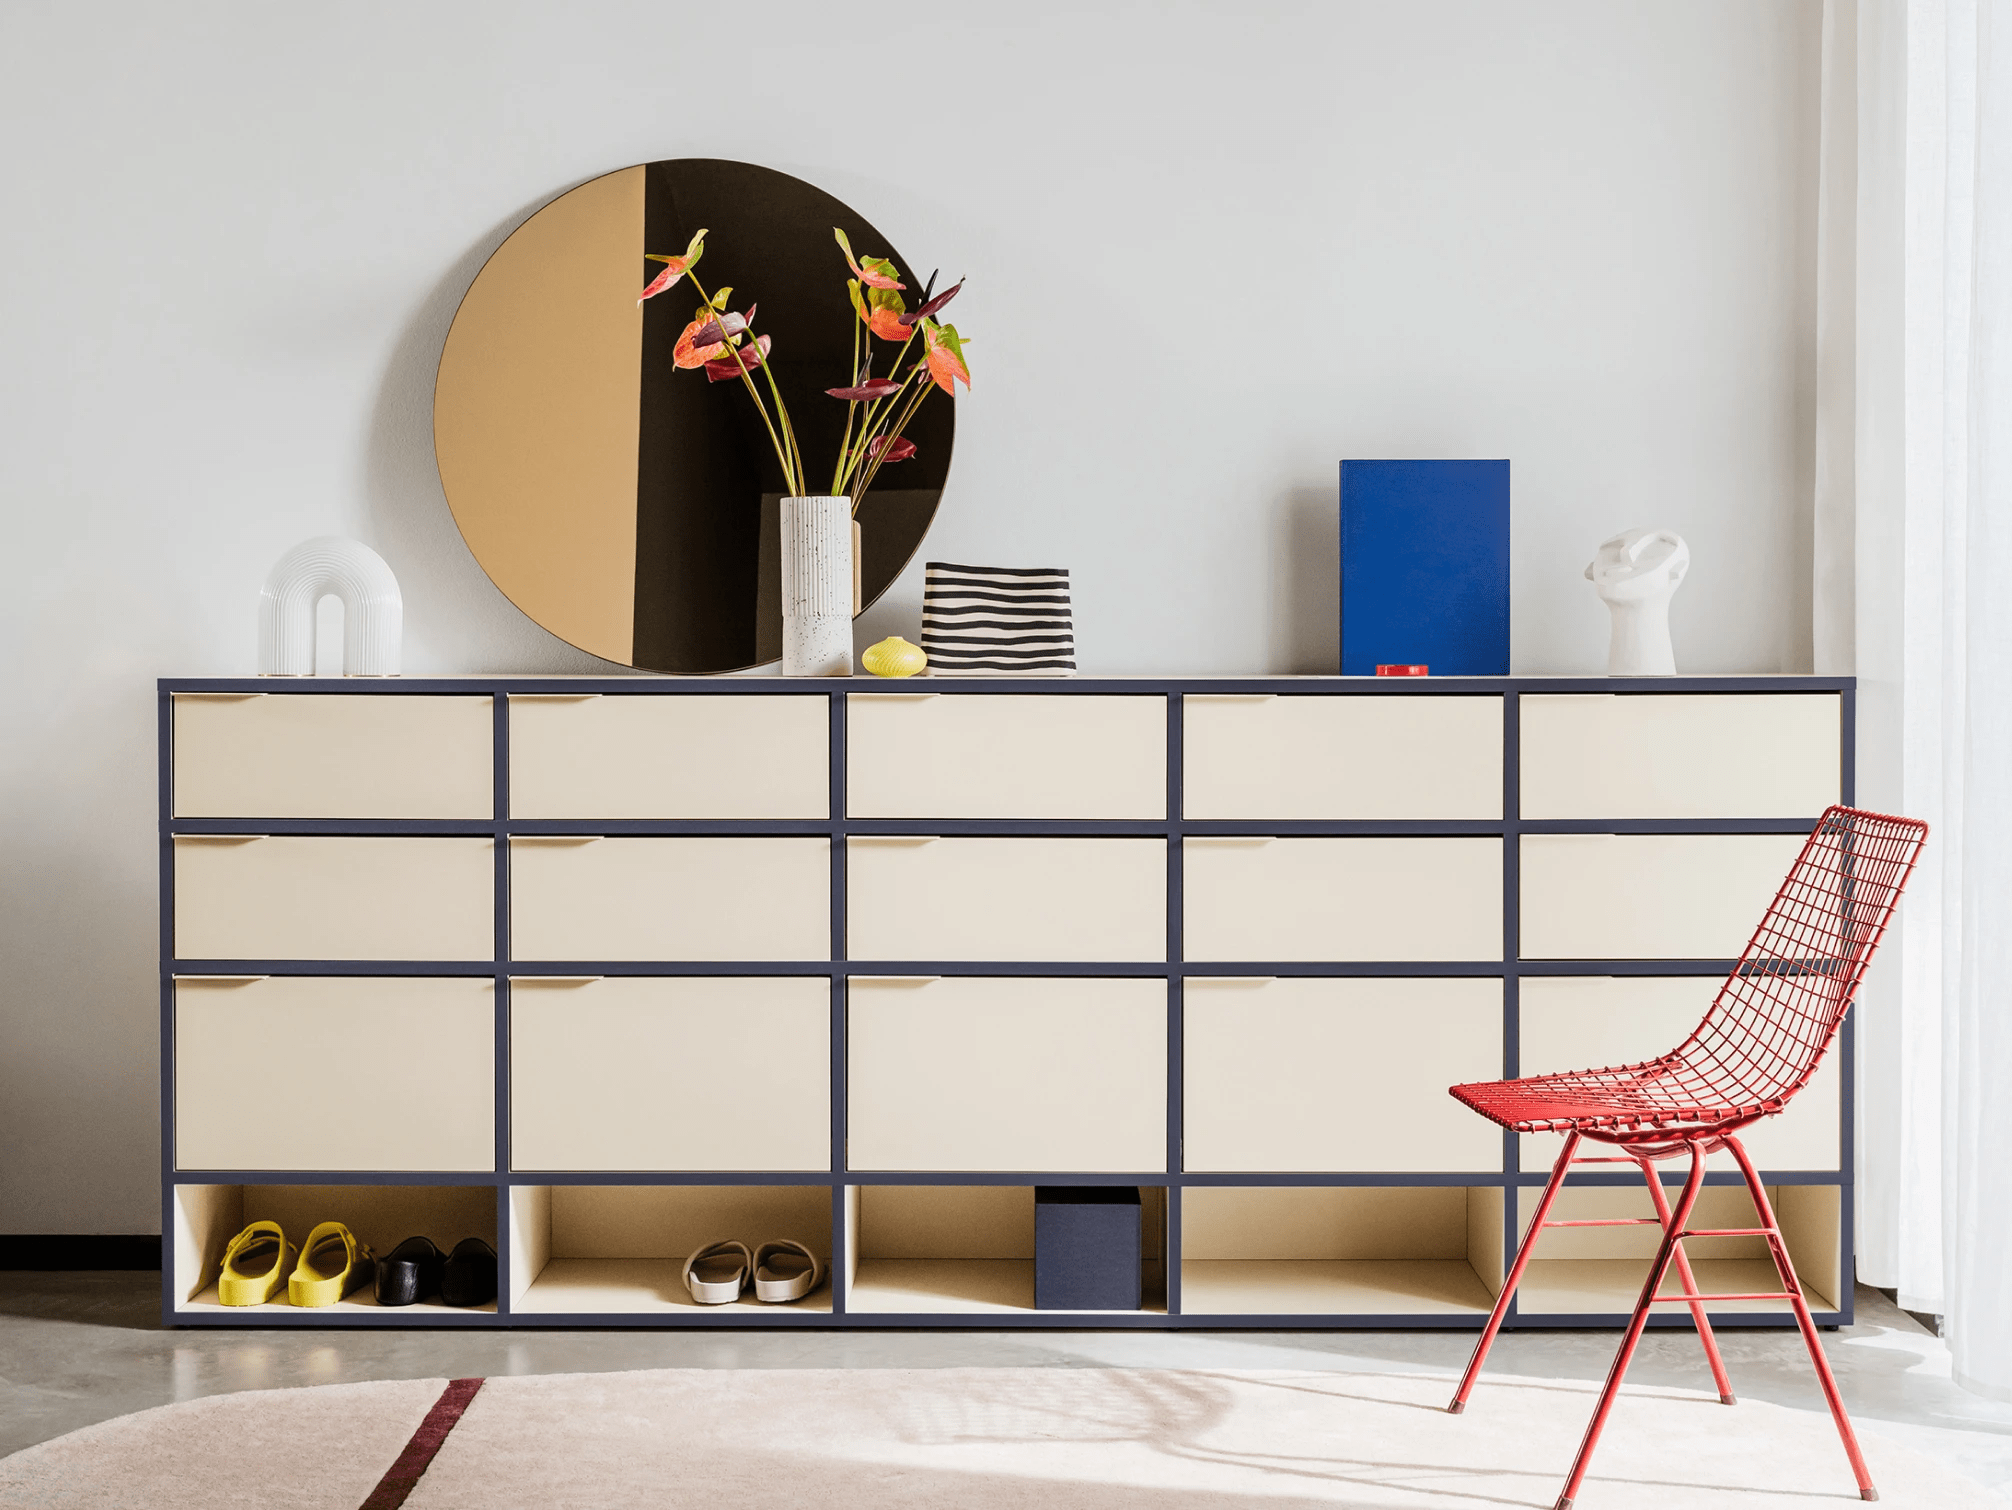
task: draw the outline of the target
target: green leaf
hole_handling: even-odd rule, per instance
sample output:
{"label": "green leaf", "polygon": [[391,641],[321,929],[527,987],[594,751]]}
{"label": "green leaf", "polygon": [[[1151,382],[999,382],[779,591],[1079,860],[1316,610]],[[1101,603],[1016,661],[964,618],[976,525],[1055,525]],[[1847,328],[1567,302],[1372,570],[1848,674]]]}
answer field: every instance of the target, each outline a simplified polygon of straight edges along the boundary
{"label": "green leaf", "polygon": [[857,279],[848,280],[847,286],[849,295],[852,305],[861,321],[865,321],[868,317],[868,310],[862,295],[862,285]]}
{"label": "green leaf", "polygon": [[666,254],[645,254],[645,260],[655,261],[668,264],[678,259]]}
{"label": "green leaf", "polygon": [[710,307],[715,310],[720,310],[724,309],[733,290],[731,286],[724,286],[716,291],[710,302]]}
{"label": "green leaf", "polygon": [[694,235],[688,245],[686,256],[690,264],[696,264],[702,254],[704,239],[708,233],[707,229],[701,228]]}
{"label": "green leaf", "polygon": [[861,266],[865,269],[898,281],[900,280],[899,270],[892,261],[884,257],[869,257],[862,261]]}
{"label": "green leaf", "polygon": [[872,308],[890,310],[898,315],[906,312],[905,302],[899,291],[882,289],[868,288],[865,292],[865,298]]}
{"label": "green leaf", "polygon": [[847,235],[841,228],[833,227],[833,233],[837,244],[844,254],[849,265],[856,262]]}
{"label": "green leaf", "polygon": [[960,362],[964,362],[963,340],[953,325],[943,324],[936,328],[937,341],[956,356]]}

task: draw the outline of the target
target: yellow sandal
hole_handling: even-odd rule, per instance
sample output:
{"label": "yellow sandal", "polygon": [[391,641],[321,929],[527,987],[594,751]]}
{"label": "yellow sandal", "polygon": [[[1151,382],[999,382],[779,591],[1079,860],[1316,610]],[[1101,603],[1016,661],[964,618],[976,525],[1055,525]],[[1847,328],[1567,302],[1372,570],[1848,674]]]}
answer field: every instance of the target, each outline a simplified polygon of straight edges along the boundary
{"label": "yellow sandal", "polygon": [[331,1306],[347,1294],[371,1282],[374,1272],[374,1255],[343,1223],[330,1221],[316,1226],[300,1249],[299,1260],[288,1285],[289,1299],[294,1306],[309,1308]]}
{"label": "yellow sandal", "polygon": [[218,1283],[219,1303],[232,1306],[266,1304],[285,1283],[294,1255],[278,1223],[262,1219],[245,1227],[227,1246]]}

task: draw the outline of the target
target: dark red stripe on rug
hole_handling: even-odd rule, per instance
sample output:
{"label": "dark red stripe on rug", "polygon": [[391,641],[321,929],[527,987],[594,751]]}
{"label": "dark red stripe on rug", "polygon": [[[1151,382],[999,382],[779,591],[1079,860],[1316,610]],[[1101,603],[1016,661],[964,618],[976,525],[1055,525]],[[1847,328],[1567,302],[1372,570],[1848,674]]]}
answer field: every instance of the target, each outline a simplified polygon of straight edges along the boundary
{"label": "dark red stripe on rug", "polygon": [[420,1424],[393,1465],[362,1504],[359,1510],[399,1510],[485,1381],[481,1378],[453,1379]]}

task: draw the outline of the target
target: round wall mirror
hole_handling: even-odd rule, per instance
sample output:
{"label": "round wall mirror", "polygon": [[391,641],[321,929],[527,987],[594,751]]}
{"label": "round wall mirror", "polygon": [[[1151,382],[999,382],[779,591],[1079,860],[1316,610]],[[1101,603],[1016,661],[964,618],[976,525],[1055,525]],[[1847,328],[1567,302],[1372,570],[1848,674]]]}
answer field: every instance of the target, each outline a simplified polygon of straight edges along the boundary
{"label": "round wall mirror", "polygon": [[[831,232],[842,227],[856,252],[890,257],[913,292],[927,279],[857,212],[810,184],[767,168],[727,161],[685,158],[629,167],[578,186],[535,213],[493,253],[462,300],[445,344],[436,381],[434,423],[438,471],[459,530],[486,574],[517,607],[554,635],[594,655],[643,670],[691,674],[739,670],[777,659],[781,649],[778,525],[783,479],[753,404],[738,382],[707,383],[703,372],[675,368],[672,348],[701,300],[686,282],[638,307],[637,296],[661,267],[645,253],[679,254],[699,228],[710,230],[699,272],[708,291],[731,286],[735,310],[759,303],[756,330],[773,338],[772,367],[798,434],[813,490],[824,490],[837,457],[847,406],[824,391],[849,383],[856,319],[844,287],[850,274]],[[881,596],[921,546],[946,480],[954,434],[954,402],[933,396],[907,429],[917,454],[886,469],[860,506],[862,604]]]}

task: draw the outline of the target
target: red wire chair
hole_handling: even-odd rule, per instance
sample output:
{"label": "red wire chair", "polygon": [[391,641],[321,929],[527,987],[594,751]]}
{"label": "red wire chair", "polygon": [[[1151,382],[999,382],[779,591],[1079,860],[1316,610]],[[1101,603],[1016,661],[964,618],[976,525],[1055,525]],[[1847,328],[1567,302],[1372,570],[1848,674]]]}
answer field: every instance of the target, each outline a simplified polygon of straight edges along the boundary
{"label": "red wire chair", "polygon": [[[1462,1412],[1543,1229],[1656,1223],[1664,1235],[1556,1509],[1570,1510],[1654,1303],[1680,1302],[1691,1311],[1723,1404],[1735,1401],[1705,1309],[1711,1301],[1788,1300],[1865,1500],[1878,1499],[1766,1193],[1736,1132],[1784,1109],[1816,1071],[1852,1001],[1926,840],[1927,824],[1834,805],[1822,815],[1756,932],[1695,1032],[1672,1052],[1644,1063],[1451,1087],[1452,1096],[1509,1131],[1564,1133],[1564,1147],[1448,1411]],[[1551,1222],[1548,1213],[1571,1167],[1582,1163],[1635,1163],[1647,1181],[1657,1214],[1654,1218]],[[1783,1285],[1779,1293],[1700,1295],[1681,1241],[1696,1236],[1763,1237]],[[1760,1227],[1705,1230],[1687,1227],[1703,1183],[1707,1155],[1730,1150],[1748,1184]],[[1690,1173],[1673,1212],[1652,1164],[1688,1152]],[[1615,1146],[1617,1156],[1576,1158],[1582,1139]],[[1658,1294],[1673,1261],[1682,1293]]]}

